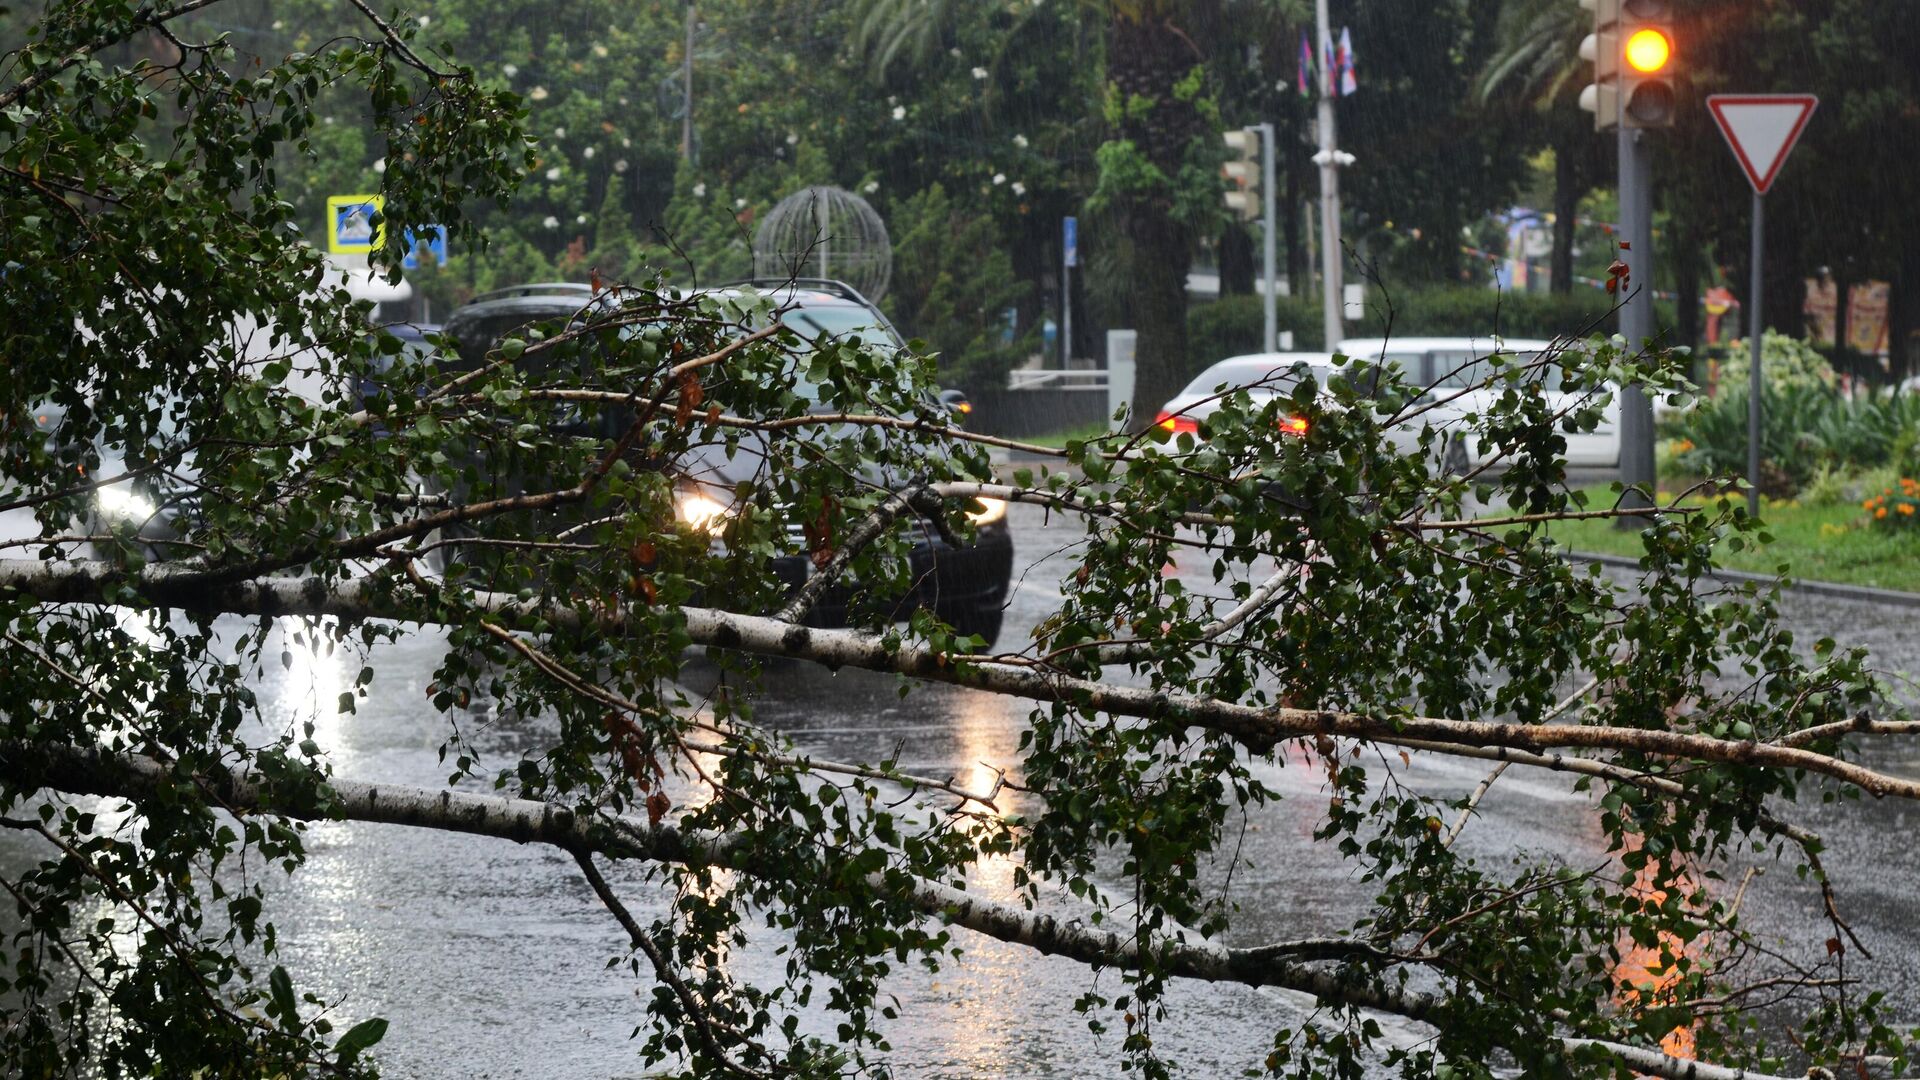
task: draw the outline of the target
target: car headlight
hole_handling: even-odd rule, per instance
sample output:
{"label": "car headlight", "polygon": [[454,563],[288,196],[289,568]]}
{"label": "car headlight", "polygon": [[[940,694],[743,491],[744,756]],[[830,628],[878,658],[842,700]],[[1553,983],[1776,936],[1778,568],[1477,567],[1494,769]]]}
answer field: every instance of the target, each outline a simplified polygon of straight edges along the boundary
{"label": "car headlight", "polygon": [[729,511],[727,505],[701,492],[688,490],[677,492],[675,502],[676,518],[693,529],[715,534],[720,530]]}
{"label": "car headlight", "polygon": [[143,522],[152,518],[157,512],[157,506],[152,500],[135,492],[130,486],[115,486],[98,489],[95,496],[97,508],[103,517],[117,521]]}
{"label": "car headlight", "polygon": [[972,509],[967,510],[967,518],[976,526],[984,526],[1001,520],[1007,515],[1008,503],[1004,500],[978,496],[974,501],[982,508],[976,511]]}

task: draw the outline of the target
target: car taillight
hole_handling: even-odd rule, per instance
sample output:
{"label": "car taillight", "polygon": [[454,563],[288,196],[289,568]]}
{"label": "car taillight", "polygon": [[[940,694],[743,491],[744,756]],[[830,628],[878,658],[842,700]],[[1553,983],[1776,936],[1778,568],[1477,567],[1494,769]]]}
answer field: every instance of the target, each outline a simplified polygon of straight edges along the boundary
{"label": "car taillight", "polygon": [[1198,436],[1199,432],[1199,422],[1190,416],[1173,414],[1163,410],[1157,416],[1156,423],[1159,428],[1171,434],[1189,433]]}
{"label": "car taillight", "polygon": [[1297,436],[1303,436],[1308,432],[1309,422],[1304,416],[1282,416],[1276,424],[1281,434]]}

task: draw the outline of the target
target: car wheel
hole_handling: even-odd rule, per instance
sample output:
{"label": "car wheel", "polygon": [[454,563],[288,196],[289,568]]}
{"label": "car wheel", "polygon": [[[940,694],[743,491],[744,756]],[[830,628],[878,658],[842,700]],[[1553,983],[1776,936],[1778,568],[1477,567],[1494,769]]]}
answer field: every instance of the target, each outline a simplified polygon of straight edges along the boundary
{"label": "car wheel", "polygon": [[1441,464],[1441,470],[1444,475],[1458,477],[1466,474],[1472,468],[1465,437],[1456,435],[1448,438]]}
{"label": "car wheel", "polygon": [[942,617],[952,625],[956,634],[976,636],[983,640],[982,652],[993,650],[1002,629],[1005,611],[1003,604],[995,603],[976,607],[963,608],[952,612],[941,612]]}

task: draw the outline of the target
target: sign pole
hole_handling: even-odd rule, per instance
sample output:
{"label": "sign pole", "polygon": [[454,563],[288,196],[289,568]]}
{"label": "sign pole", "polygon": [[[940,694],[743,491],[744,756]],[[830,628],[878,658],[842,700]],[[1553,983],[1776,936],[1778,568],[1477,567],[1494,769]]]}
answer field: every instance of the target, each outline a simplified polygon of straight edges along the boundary
{"label": "sign pole", "polygon": [[1071,290],[1072,270],[1077,264],[1077,217],[1069,216],[1063,219],[1063,249],[1060,344],[1061,348],[1061,366],[1063,370],[1071,367],[1072,343],[1072,295]]}
{"label": "sign pole", "polygon": [[1764,326],[1762,309],[1764,222],[1764,199],[1818,104],[1817,96],[1802,94],[1726,94],[1709,96],[1706,104],[1752,188],[1750,289],[1747,297],[1750,357],[1747,470],[1749,485],[1747,505],[1750,516],[1758,517],[1763,413],[1763,376],[1762,367]]}
{"label": "sign pole", "polygon": [[1752,198],[1750,287],[1748,300],[1749,306],[1750,369],[1748,423],[1748,510],[1750,516],[1758,517],[1763,413],[1762,396],[1762,341],[1764,324],[1762,318],[1762,280],[1764,225],[1764,195],[1756,190]]}

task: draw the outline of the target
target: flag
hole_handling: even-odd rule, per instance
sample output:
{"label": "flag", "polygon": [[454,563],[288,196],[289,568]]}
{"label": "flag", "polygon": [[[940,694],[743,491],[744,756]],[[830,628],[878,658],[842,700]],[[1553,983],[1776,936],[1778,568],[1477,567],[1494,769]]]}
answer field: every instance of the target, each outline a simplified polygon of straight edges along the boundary
{"label": "flag", "polygon": [[1351,95],[1357,90],[1357,81],[1355,67],[1355,58],[1349,30],[1343,27],[1340,38],[1339,52],[1340,56],[1340,92],[1342,96]]}
{"label": "flag", "polygon": [[1326,78],[1326,92],[1329,97],[1337,97],[1339,93],[1339,70],[1333,41],[1330,36],[1324,43],[1323,47],[1324,57],[1324,70]]}
{"label": "flag", "polygon": [[1298,92],[1303,97],[1309,97],[1311,93],[1311,82],[1313,66],[1313,52],[1306,33],[1303,29],[1300,36],[1300,44],[1298,62],[1299,67],[1297,79]]}

